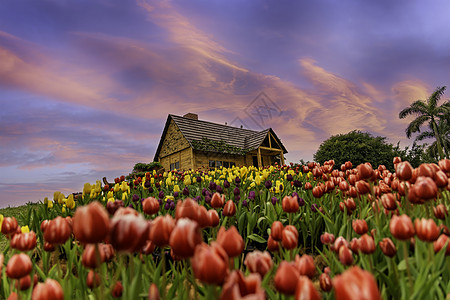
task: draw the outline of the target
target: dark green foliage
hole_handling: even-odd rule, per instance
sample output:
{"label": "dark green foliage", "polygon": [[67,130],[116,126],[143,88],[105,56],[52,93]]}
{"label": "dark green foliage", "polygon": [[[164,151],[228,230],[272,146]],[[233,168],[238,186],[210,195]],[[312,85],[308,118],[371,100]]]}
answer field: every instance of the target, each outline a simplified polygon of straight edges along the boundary
{"label": "dark green foliage", "polygon": [[406,153],[400,153],[394,149],[393,145],[385,142],[386,138],[384,137],[374,137],[370,134],[355,130],[346,134],[341,134],[332,136],[321,144],[314,156],[314,160],[322,164],[326,161],[333,159],[338,168],[347,161],[351,161],[354,167],[365,162],[370,162],[374,168],[378,167],[380,165],[385,165],[388,169],[393,170],[393,158],[396,156],[405,156]]}
{"label": "dark green foliage", "polygon": [[193,148],[197,150],[212,152],[226,153],[229,154],[245,155],[248,151],[249,150],[245,149],[225,143],[227,142],[221,140],[219,141],[213,140],[206,138],[202,138],[202,140],[193,140],[191,143]]}

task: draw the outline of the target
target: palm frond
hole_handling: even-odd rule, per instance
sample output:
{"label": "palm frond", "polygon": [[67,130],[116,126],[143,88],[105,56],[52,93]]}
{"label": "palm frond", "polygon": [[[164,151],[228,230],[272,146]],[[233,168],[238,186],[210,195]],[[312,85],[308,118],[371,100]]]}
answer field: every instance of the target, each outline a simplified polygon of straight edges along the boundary
{"label": "palm frond", "polygon": [[412,114],[421,115],[426,114],[428,113],[428,109],[426,103],[421,100],[417,100],[410,105],[410,106],[402,110],[399,114],[399,118],[402,119],[409,115],[414,115]]}
{"label": "palm frond", "polygon": [[428,115],[425,115],[421,116],[412,121],[408,126],[406,130],[406,134],[409,139],[413,133],[418,132],[420,132],[420,128],[424,123],[430,119]]}
{"label": "palm frond", "polygon": [[433,109],[437,106],[437,104],[444,93],[446,88],[446,86],[442,86],[444,87],[437,87],[436,89],[428,99],[427,103],[430,108]]}
{"label": "palm frond", "polygon": [[420,133],[416,138],[415,140],[417,141],[421,141],[428,138],[434,138],[434,132],[432,131],[427,131]]}

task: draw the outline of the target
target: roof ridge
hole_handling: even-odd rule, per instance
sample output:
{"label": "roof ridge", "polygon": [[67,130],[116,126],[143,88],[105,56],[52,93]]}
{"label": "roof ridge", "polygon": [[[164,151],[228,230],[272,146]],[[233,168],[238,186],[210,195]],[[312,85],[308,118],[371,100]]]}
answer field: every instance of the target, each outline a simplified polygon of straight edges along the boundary
{"label": "roof ridge", "polygon": [[237,127],[234,126],[217,123],[211,122],[213,121],[198,120],[182,117],[184,116],[173,115],[175,114],[169,114],[169,116],[176,117],[189,120],[191,121],[195,121],[207,123],[212,124],[229,128],[234,128],[242,130],[249,131],[255,133],[259,133],[266,130],[269,130],[270,128],[265,129],[261,131],[258,131],[250,129]]}

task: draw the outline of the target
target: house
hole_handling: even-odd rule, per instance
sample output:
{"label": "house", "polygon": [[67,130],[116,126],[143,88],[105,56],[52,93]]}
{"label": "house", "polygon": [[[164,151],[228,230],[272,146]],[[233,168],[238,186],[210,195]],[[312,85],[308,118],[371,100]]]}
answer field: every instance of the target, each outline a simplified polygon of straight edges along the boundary
{"label": "house", "polygon": [[269,128],[262,131],[257,131],[220,124],[207,121],[199,120],[197,114],[189,113],[181,117],[169,114],[153,161],[159,161],[166,170],[184,170],[202,168],[241,166],[252,166],[260,167],[277,163],[284,164],[284,154],[288,152],[273,130]]}

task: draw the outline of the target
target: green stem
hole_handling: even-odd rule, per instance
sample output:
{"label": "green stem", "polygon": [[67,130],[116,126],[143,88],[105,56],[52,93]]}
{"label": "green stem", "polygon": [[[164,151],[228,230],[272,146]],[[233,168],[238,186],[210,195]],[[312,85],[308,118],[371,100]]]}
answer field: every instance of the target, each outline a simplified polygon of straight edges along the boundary
{"label": "green stem", "polygon": [[409,289],[407,289],[407,295],[406,299],[409,299],[409,293],[410,291],[413,292],[413,282],[411,274],[411,272],[408,259],[408,248],[407,250],[408,245],[406,241],[402,243],[404,244],[403,245],[404,259],[405,261],[408,278],[409,284]]}

